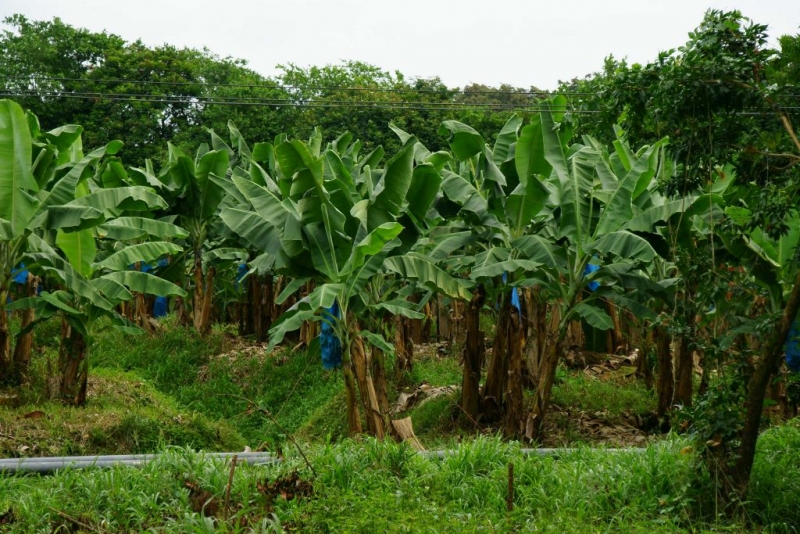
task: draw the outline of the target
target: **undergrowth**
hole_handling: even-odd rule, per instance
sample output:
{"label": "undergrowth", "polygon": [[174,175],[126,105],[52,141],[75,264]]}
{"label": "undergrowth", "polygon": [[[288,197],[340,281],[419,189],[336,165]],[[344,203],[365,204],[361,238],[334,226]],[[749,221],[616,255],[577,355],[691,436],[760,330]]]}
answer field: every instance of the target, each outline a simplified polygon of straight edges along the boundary
{"label": "undergrowth", "polygon": [[245,444],[240,434],[228,424],[182,408],[172,399],[158,391],[135,374],[105,369],[95,369],[89,378],[89,400],[86,407],[78,409],[42,398],[16,407],[0,406],[0,457],[146,453],[156,450],[167,444],[209,450],[240,450]]}
{"label": "undergrowth", "polygon": [[[52,476],[0,477],[0,517],[9,518],[4,527],[11,532],[53,531],[61,527],[75,529],[74,519],[90,529],[106,532],[282,532],[284,528],[305,532],[685,532],[762,530],[766,532],[795,532],[800,522],[800,490],[796,484],[770,489],[775,469],[781,469],[781,480],[800,480],[800,462],[797,457],[800,429],[791,425],[767,432],[761,441],[753,477],[753,488],[744,519],[716,515],[713,486],[684,439],[672,438],[643,450],[617,453],[585,448],[552,456],[525,456],[518,445],[485,436],[462,444],[442,458],[415,453],[406,446],[366,439],[312,447],[306,451],[317,475],[313,475],[293,449],[285,450],[285,461],[278,465],[253,466],[241,465],[235,469],[228,511],[223,507],[230,465],[174,448],[140,470],[122,468],[88,471],[64,471]],[[508,463],[514,464],[513,511],[507,511]],[[277,493],[268,489],[279,485],[279,480],[300,481]],[[787,460],[776,467],[771,464],[782,455]],[[765,496],[769,495],[769,510],[764,510]]]}

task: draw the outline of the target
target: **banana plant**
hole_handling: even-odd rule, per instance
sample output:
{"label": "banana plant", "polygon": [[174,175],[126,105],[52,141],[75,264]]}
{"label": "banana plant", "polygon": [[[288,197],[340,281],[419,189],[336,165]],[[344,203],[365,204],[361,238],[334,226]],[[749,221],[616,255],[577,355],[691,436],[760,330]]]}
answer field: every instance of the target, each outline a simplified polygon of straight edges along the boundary
{"label": "banana plant", "polygon": [[210,244],[217,243],[219,237],[215,225],[220,205],[225,197],[225,191],[213,177],[227,179],[230,173],[230,164],[233,151],[212,130],[211,135],[212,148],[205,144],[199,147],[193,160],[173,144],[168,144],[168,159],[156,176],[152,163],[147,161],[145,167],[131,169],[130,180],[135,184],[153,188],[163,197],[168,199],[172,214],[178,216],[177,223],[188,231],[186,252],[188,256],[190,282],[183,280],[183,269],[186,261],[185,257],[175,258],[167,276],[193,288],[192,307],[192,321],[196,330],[204,334],[210,330],[211,309],[216,269],[205,265],[204,256]]}
{"label": "banana plant", "polygon": [[[568,134],[561,138],[565,128],[558,124],[559,114],[547,111],[540,113],[542,156],[553,170],[547,181],[553,188],[551,222],[537,235],[522,236],[513,245],[543,265],[536,276],[525,282],[537,284],[553,300],[551,341],[541,361],[535,402],[525,424],[526,438],[539,440],[555,376],[558,361],[564,349],[564,343],[570,322],[582,318],[591,326],[604,330],[613,329],[613,322],[600,300],[607,299],[641,317],[654,317],[653,312],[643,304],[653,292],[658,293],[661,287],[651,283],[642,269],[658,255],[650,242],[630,229],[635,217],[645,211],[637,206],[637,200],[649,190],[658,172],[665,139],[634,153],[623,143],[615,143],[612,151],[607,150],[595,140],[587,137],[584,144],[567,145]],[[600,282],[600,289],[593,292],[585,291],[591,282]],[[590,263],[599,267],[590,276],[585,274]]]}
{"label": "banana plant", "polygon": [[59,359],[60,380],[59,394],[63,402],[78,406],[86,404],[90,351],[101,318],[108,318],[116,329],[129,333],[140,333],[140,329],[116,311],[117,306],[132,299],[134,293],[162,296],[185,296],[186,292],[176,285],[148,273],[130,270],[130,264],[137,262],[153,262],[166,255],[179,253],[182,249],[177,245],[165,242],[147,242],[125,247],[97,261],[97,249],[92,229],[68,233],[59,231],[56,241],[61,253],[38,236],[32,236],[26,258],[31,264],[32,269],[40,271],[61,289],[45,291],[38,296],[18,300],[7,306],[11,310],[34,309],[38,322],[59,314],[64,322]]}
{"label": "banana plant", "polygon": [[[403,242],[407,235],[417,238],[399,222],[411,205],[427,211],[416,199],[425,186],[415,187],[414,153],[416,141],[412,139],[380,169],[373,168],[379,161],[374,152],[360,159],[352,157],[355,153],[348,137],[338,139],[323,151],[319,135],[315,134],[308,143],[295,140],[284,141],[273,148],[278,169],[275,177],[265,176],[265,186],[234,175],[233,182],[239,196],[246,201],[241,207],[224,207],[220,215],[227,226],[263,253],[254,263],[268,265],[278,273],[291,274],[295,277],[278,298],[279,303],[309,281],[316,283],[314,289],[279,319],[270,332],[270,347],[280,343],[287,332],[295,330],[308,321],[326,321],[342,345],[345,383],[348,397],[348,419],[351,432],[360,432],[360,417],[356,402],[356,381],[366,411],[368,430],[381,437],[385,429],[369,354],[364,350],[364,340],[387,353],[392,353],[392,347],[380,333],[360,329],[365,317],[375,312],[397,314],[415,318],[421,317],[406,300],[385,297],[378,288],[383,286],[378,278],[391,255],[410,248],[414,243]],[[409,268],[416,269],[425,264],[434,271],[432,263],[409,256]],[[335,306],[339,315],[327,312]],[[379,303],[370,295],[381,295]],[[426,179],[419,170],[418,179]],[[429,194],[428,206],[434,200]]]}
{"label": "banana plant", "polygon": [[116,153],[123,144],[115,141],[84,156],[81,141],[81,128],[77,126],[66,126],[42,133],[35,115],[25,113],[15,102],[0,99],[0,378],[11,373],[10,346],[5,308],[12,270],[21,263],[32,236],[42,236],[52,243],[57,232],[67,233],[96,227],[121,210],[135,210],[164,205],[163,200],[149,190],[139,187],[118,187],[106,189],[97,186],[97,176],[108,169],[103,160],[104,156]]}
{"label": "banana plant", "polygon": [[[497,303],[498,317],[495,341],[482,396],[478,392],[482,363],[481,334],[468,330],[464,361],[464,378],[462,382],[462,408],[471,419],[496,419],[502,412],[507,422],[507,434],[514,435],[519,433],[514,429],[523,416],[522,341],[521,310],[511,302],[517,280],[533,276],[541,264],[513,244],[545,220],[550,192],[544,180],[550,173],[550,166],[542,156],[541,119],[536,115],[523,127],[521,118],[513,117],[504,125],[491,148],[473,128],[455,121],[444,121],[439,132],[448,135],[454,163],[443,170],[444,180],[442,184],[445,202],[436,206],[442,211],[456,215],[464,232],[447,238],[439,245],[450,253],[461,249],[465,254],[448,259],[451,268],[465,271],[476,286],[481,288],[469,306],[469,313],[477,317],[480,312],[477,305],[485,299]],[[477,328],[478,320],[467,320],[468,328]],[[556,98],[553,105],[564,106],[563,98]],[[447,202],[456,207],[448,209]]]}

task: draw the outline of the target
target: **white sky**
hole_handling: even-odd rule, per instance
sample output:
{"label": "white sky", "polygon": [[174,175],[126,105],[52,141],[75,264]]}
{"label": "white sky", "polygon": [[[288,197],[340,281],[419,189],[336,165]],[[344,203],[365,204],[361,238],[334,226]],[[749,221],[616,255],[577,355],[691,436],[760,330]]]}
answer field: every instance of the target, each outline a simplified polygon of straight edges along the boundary
{"label": "white sky", "polygon": [[659,51],[683,45],[708,8],[738,9],[755,22],[768,25],[771,37],[800,32],[800,0],[526,0],[495,0],[488,2],[444,0],[175,0],[0,0],[0,18],[19,12],[34,20],[49,20],[56,16],[74,26],[113,33],[129,41],[140,39],[151,47],[167,43],[180,47],[207,48],[221,56],[231,56],[247,60],[250,67],[264,75],[276,74],[276,64],[325,65],[347,59],[365,61],[390,71],[398,70],[409,77],[440,77],[449,87],[461,87],[472,82],[496,85],[507,83],[521,87],[555,88],[559,79],[567,80],[599,70],[608,54],[642,64],[654,59]]}

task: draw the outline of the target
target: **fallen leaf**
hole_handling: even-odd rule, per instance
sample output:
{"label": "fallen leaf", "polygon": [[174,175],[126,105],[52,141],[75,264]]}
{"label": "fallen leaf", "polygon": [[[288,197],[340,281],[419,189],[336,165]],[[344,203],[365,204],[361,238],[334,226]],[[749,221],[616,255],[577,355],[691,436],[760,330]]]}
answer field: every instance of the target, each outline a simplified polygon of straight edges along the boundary
{"label": "fallen leaf", "polygon": [[12,509],[10,508],[5,512],[0,515],[0,525],[9,525],[16,522],[16,518]]}

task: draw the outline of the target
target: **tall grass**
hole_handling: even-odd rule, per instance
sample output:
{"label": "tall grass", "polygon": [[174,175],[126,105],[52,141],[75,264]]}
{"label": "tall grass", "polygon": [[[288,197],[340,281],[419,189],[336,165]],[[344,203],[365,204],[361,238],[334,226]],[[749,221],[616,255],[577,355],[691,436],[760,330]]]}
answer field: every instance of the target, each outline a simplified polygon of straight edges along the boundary
{"label": "tall grass", "polygon": [[[99,471],[65,471],[51,477],[0,477],[0,515],[12,509],[16,521],[5,526],[11,532],[46,532],[70,522],[65,515],[101,531],[211,532],[279,532],[283,525],[304,532],[662,532],[744,531],[797,532],[800,462],[796,461],[800,431],[796,425],[773,430],[764,435],[753,475],[753,485],[745,519],[715,516],[712,483],[683,439],[672,438],[641,452],[611,453],[593,449],[581,449],[558,456],[524,456],[518,444],[485,437],[464,443],[443,459],[417,454],[404,445],[364,440],[317,446],[307,452],[317,474],[315,479],[294,450],[287,450],[284,464],[273,466],[239,466],[235,472],[228,520],[221,510],[230,466],[220,461],[207,460],[182,449],[167,449],[165,456],[140,470],[119,468]],[[266,500],[257,487],[295,471],[315,487],[312,498]],[[508,463],[514,463],[514,510],[506,511]],[[186,481],[206,492],[203,503],[191,496]],[[777,469],[783,482],[775,485]],[[776,467],[775,458],[786,458]]]}

